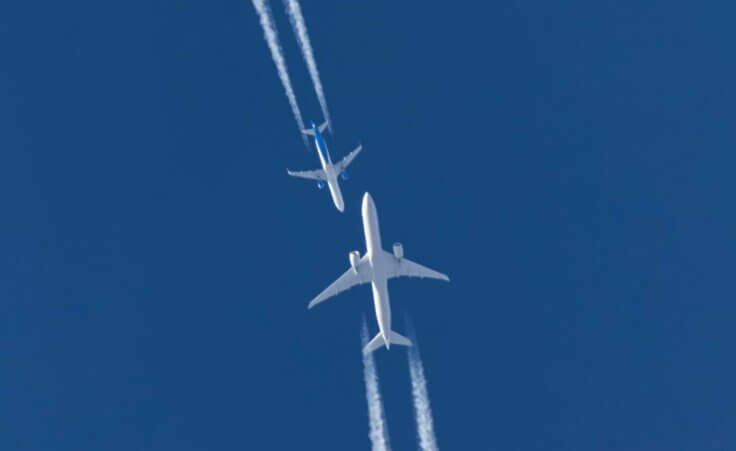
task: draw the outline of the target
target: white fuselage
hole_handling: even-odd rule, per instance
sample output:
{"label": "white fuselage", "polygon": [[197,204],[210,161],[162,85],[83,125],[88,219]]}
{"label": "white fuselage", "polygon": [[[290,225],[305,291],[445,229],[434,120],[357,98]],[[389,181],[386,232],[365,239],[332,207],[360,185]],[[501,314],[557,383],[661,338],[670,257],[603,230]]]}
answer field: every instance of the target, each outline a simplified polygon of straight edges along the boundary
{"label": "white fuselage", "polygon": [[332,162],[325,142],[319,130],[315,130],[315,135],[314,139],[321,165],[326,177],[326,183],[332,198],[334,204],[340,212],[344,212],[344,202],[341,193],[338,181],[338,174]]}
{"label": "white fuselage", "polygon": [[377,211],[373,200],[369,193],[365,193],[362,203],[362,215],[364,231],[366,243],[366,256],[371,267],[372,271],[372,288],[375,311],[379,329],[388,348],[390,343],[391,325],[391,314],[387,284],[387,279],[384,266],[383,250],[381,242]]}

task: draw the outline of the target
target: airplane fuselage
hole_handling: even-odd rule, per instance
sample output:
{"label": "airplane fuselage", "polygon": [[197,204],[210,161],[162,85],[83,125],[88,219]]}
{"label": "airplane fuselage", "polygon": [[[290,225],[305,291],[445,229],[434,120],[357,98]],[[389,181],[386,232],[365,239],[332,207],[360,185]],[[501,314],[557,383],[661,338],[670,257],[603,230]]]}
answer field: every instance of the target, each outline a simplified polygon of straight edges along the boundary
{"label": "airplane fuselage", "polygon": [[314,133],[314,140],[320,162],[326,176],[326,180],[325,180],[336,208],[342,213],[344,210],[344,203],[338,181],[338,174],[331,160],[329,152],[323,136],[316,125],[312,125]]}
{"label": "airplane fuselage", "polygon": [[[392,344],[403,346],[412,346],[412,341],[392,329],[390,303],[388,289],[388,280],[399,277],[414,277],[436,279],[450,281],[447,276],[404,257],[403,246],[399,243],[394,244],[391,253],[384,250],[382,245],[377,210],[370,193],[365,193],[362,200],[361,213],[366,246],[365,254],[361,257],[359,251],[351,251],[348,256],[351,267],[336,280],[309,302],[309,309],[343,291],[360,284],[371,283],[375,313],[379,331],[371,340],[364,343],[363,352],[369,353],[384,345],[388,350]],[[350,154],[355,156],[359,149]]]}
{"label": "airplane fuselage", "polygon": [[366,256],[372,269],[372,289],[377,322],[387,348],[390,346],[391,322],[391,314],[387,284],[387,278],[384,266],[383,249],[381,243],[380,231],[377,212],[374,201],[367,192],[364,196],[362,206],[362,215],[364,231],[366,243]]}

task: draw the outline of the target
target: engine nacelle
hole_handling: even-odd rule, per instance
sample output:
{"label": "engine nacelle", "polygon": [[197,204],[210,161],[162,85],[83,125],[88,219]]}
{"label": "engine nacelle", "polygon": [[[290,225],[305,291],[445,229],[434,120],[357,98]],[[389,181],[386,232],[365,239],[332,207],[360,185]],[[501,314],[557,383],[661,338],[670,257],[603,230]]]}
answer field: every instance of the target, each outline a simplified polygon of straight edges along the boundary
{"label": "engine nacelle", "polygon": [[343,171],[340,175],[341,179],[344,181],[348,180],[349,178],[347,171]]}
{"label": "engine nacelle", "polygon": [[317,188],[321,190],[325,188],[325,183],[321,180],[317,182]]}
{"label": "engine nacelle", "polygon": [[360,257],[359,251],[356,250],[349,253],[349,258],[351,267],[354,273],[357,274]]}
{"label": "engine nacelle", "polygon": [[404,254],[403,247],[401,243],[394,243],[393,246],[393,255],[399,260],[403,258]]}

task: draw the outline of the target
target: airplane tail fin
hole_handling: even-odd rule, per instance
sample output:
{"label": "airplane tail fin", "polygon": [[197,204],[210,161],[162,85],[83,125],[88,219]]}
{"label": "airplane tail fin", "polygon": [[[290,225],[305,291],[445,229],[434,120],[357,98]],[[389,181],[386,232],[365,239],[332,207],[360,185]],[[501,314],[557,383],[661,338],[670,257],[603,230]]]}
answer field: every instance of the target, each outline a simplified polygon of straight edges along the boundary
{"label": "airplane tail fin", "polygon": [[[380,332],[364,347],[363,352],[364,354],[368,354],[373,352],[377,349],[381,347],[386,345],[383,335]],[[409,347],[412,346],[412,342],[407,338],[401,335],[394,331],[390,331],[390,344],[405,346]]]}
{"label": "airplane tail fin", "polygon": [[[326,121],[325,121],[317,127],[320,132],[321,133],[322,133],[326,130],[328,126],[328,122]],[[315,134],[313,129],[312,128],[302,129],[302,133],[306,135],[314,136]]]}

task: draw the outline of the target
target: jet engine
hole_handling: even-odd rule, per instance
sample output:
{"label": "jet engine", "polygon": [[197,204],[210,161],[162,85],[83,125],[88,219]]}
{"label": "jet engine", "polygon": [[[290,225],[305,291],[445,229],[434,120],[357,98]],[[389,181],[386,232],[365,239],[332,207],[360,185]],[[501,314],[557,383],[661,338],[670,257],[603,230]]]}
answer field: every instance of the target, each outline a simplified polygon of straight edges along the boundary
{"label": "jet engine", "polygon": [[394,243],[393,246],[393,254],[398,260],[402,259],[404,254],[403,249],[403,247],[401,243]]}
{"label": "jet engine", "polygon": [[317,182],[317,186],[320,190],[324,189],[325,185],[325,183],[321,180]]}
{"label": "jet engine", "polygon": [[343,171],[340,175],[341,179],[344,181],[348,180],[349,178],[347,171]]}
{"label": "jet engine", "polygon": [[349,258],[351,266],[351,267],[354,273],[357,274],[360,257],[359,251],[356,250],[349,253]]}

